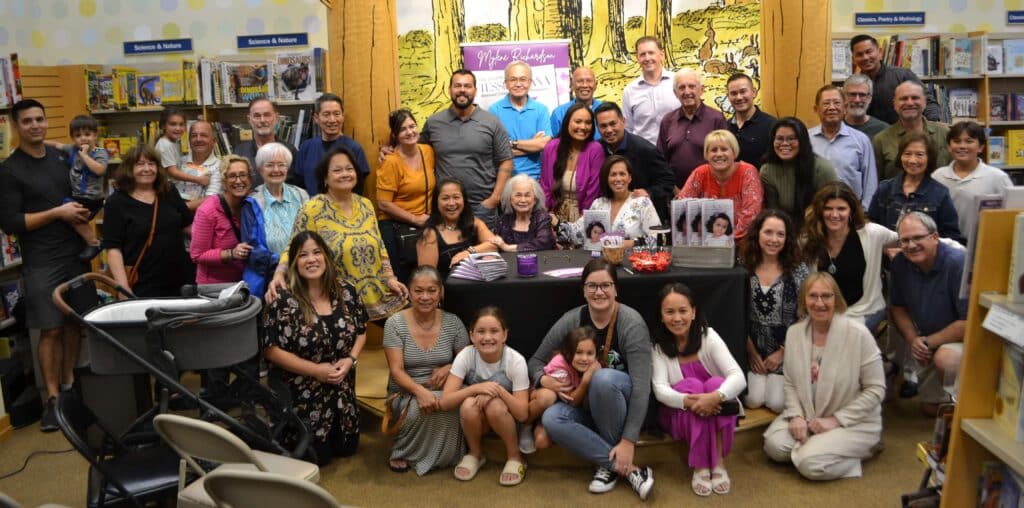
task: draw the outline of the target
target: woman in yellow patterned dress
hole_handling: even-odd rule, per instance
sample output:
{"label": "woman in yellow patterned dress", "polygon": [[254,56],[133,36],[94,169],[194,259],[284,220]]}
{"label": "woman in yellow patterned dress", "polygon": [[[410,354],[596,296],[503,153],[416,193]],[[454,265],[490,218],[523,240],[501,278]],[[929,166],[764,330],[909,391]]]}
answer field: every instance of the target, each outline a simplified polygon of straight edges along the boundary
{"label": "woman in yellow patterned dress", "polygon": [[[408,290],[394,275],[379,230],[374,209],[368,199],[352,192],[358,180],[352,154],[343,147],[338,147],[327,154],[317,167],[316,174],[322,193],[310,198],[299,212],[292,232],[293,236],[303,231],[315,231],[325,240],[331,250],[331,256],[340,276],[354,286],[371,320],[384,319],[406,306]],[[279,289],[286,288],[285,280],[288,264],[287,253],[282,253],[280,263],[267,291],[267,301],[273,301]]]}

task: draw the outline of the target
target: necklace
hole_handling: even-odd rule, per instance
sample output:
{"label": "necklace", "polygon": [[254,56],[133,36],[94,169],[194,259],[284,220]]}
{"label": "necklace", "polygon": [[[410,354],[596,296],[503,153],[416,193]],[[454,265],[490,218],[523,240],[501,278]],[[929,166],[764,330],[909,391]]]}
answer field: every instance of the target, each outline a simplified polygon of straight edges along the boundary
{"label": "necklace", "polygon": [[450,225],[446,223],[442,223],[442,228],[443,230],[452,232],[453,231],[458,231],[458,226]]}
{"label": "necklace", "polygon": [[834,259],[830,253],[828,255],[830,261],[827,270],[831,275],[835,275],[837,272],[837,267],[836,267]]}
{"label": "necklace", "polygon": [[435,325],[437,320],[437,316],[436,312],[434,312],[430,321],[429,325],[425,325],[421,323],[413,316],[412,322],[413,320],[419,328],[424,331],[431,331]]}

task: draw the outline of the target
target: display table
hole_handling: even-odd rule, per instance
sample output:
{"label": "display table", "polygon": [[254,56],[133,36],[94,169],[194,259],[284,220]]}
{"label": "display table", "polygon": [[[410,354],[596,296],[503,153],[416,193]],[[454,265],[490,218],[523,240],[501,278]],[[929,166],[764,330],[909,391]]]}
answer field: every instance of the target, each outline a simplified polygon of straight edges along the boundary
{"label": "display table", "polygon": [[[539,276],[521,279],[516,272],[516,254],[504,253],[509,266],[507,277],[490,282],[472,281],[450,277],[446,283],[446,291],[443,305],[445,309],[458,315],[468,327],[476,311],[486,305],[496,305],[503,311],[510,327],[508,343],[529,359],[552,325],[567,311],[584,303],[582,286],[579,278],[556,278],[543,273],[554,269],[583,266],[591,259],[589,251],[538,251]],[[722,269],[694,269],[674,267],[664,273],[628,273],[620,267],[618,271],[618,300],[641,313],[650,327],[660,322],[657,294],[664,285],[670,282],[682,282],[693,290],[710,326],[719,333],[745,372],[747,366],[745,340],[747,311],[745,293],[746,271],[740,268]]]}

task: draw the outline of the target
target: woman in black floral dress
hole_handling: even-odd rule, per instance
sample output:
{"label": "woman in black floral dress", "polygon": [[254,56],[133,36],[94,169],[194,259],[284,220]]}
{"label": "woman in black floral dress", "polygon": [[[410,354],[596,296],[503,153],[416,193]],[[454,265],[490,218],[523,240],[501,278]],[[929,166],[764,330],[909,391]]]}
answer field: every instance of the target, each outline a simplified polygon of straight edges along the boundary
{"label": "woman in black floral dress", "polygon": [[[265,310],[266,344],[265,356],[272,364],[271,377],[284,383],[290,391],[295,411],[308,427],[313,436],[311,446],[318,464],[325,465],[332,457],[353,455],[359,442],[358,411],[355,396],[355,365],[365,342],[367,313],[352,286],[338,278],[329,249],[323,239],[316,232],[304,231],[294,236],[289,247],[288,289],[281,291]],[[295,436],[283,436],[285,441],[294,441]]]}

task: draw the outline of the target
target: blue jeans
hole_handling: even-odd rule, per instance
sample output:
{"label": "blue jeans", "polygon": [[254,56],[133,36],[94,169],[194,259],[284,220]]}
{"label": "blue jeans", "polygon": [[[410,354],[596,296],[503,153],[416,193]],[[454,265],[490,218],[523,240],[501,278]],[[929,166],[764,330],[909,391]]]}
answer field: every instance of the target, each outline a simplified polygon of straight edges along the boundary
{"label": "blue jeans", "polygon": [[491,209],[484,207],[480,202],[472,205],[472,211],[475,217],[480,218],[488,228],[489,230],[494,231],[496,225],[497,215],[497,209]]}
{"label": "blue jeans", "polygon": [[571,453],[593,464],[612,470],[613,463],[609,458],[610,451],[621,439],[627,412],[627,406],[631,391],[631,381],[627,373],[604,367],[594,374],[588,390],[589,412],[582,407],[574,407],[563,402],[559,402],[547,409],[542,416],[542,424],[553,442],[566,449]]}
{"label": "blue jeans", "polygon": [[867,315],[864,317],[865,325],[870,332],[874,333],[877,327],[878,327],[882,320],[886,318],[887,314],[885,307],[876,312],[872,314]]}

